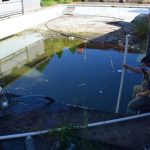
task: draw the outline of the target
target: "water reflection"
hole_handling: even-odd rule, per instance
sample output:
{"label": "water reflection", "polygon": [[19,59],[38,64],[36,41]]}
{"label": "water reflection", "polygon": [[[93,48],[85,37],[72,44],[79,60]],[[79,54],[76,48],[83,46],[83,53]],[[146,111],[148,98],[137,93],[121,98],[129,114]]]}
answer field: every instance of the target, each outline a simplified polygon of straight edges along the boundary
{"label": "water reflection", "polygon": [[[30,64],[31,64],[36,61],[40,59],[41,59],[42,55],[43,57],[44,51],[44,43],[43,38],[39,38],[39,36],[37,40],[36,38],[33,43],[23,48],[21,47],[23,49],[18,49],[18,48],[14,46],[10,51],[4,50],[8,47],[2,49],[3,54],[3,58],[1,55],[0,60],[0,75],[1,79],[2,77],[10,75],[12,73],[13,73],[12,77],[16,71],[16,77],[18,73],[19,74],[22,74],[26,69],[26,71],[30,69],[29,63]],[[24,66],[25,64],[29,64],[25,66],[23,70],[25,70],[24,71],[20,73],[18,72],[22,70],[17,69],[20,68]],[[23,43],[22,45],[24,45]],[[3,47],[2,45],[1,47]]]}
{"label": "water reflection", "polygon": [[[21,77],[10,85],[9,90],[13,92],[20,92],[26,94],[40,94],[49,96],[61,103],[67,103],[85,106],[107,111],[114,111],[116,106],[119,87],[121,73],[117,71],[122,68],[123,54],[118,52],[111,49],[106,51],[93,49],[86,49],[86,54],[87,60],[84,59],[85,53],[85,49],[73,48],[72,49],[59,47],[58,49],[56,46],[56,50],[48,46],[45,50],[45,54],[49,55],[49,59],[40,64],[29,72]],[[132,87],[136,84],[141,81],[141,76],[136,75],[129,72],[126,72],[124,89],[121,104],[121,112],[126,112],[126,107],[131,98],[132,94]],[[128,63],[134,65],[138,65],[136,59],[139,54],[128,54]],[[47,44],[51,44],[55,41],[51,41],[52,43]]]}

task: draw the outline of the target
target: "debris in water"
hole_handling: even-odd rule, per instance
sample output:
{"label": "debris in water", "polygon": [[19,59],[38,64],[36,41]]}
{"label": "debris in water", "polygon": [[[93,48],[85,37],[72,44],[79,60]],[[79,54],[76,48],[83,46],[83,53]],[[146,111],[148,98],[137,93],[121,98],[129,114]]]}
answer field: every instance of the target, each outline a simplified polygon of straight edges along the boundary
{"label": "debris in water", "polygon": [[99,90],[99,93],[102,94],[104,92],[101,90]]}
{"label": "debris in water", "polygon": [[78,86],[85,86],[87,84],[85,83],[80,83],[82,84],[78,84]]}
{"label": "debris in water", "polygon": [[121,71],[123,70],[118,70],[119,73],[123,72]]}
{"label": "debris in water", "polygon": [[86,43],[88,42],[88,39],[84,39],[83,42]]}
{"label": "debris in water", "polygon": [[19,91],[24,90],[26,89],[23,87],[16,87],[15,89],[16,91],[21,90]]}
{"label": "debris in water", "polygon": [[70,36],[69,35],[69,40],[74,40],[75,38],[76,37]]}

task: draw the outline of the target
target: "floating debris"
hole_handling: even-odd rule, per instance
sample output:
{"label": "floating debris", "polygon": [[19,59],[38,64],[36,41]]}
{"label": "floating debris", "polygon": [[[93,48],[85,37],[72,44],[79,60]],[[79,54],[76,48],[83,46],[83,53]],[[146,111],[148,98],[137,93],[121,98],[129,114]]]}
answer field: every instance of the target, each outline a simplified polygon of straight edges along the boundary
{"label": "floating debris", "polygon": [[87,39],[84,39],[83,42],[86,43],[90,40]]}
{"label": "floating debris", "polygon": [[21,90],[19,91],[24,90],[26,89],[23,87],[16,87],[15,89],[16,91]]}
{"label": "floating debris", "polygon": [[80,83],[82,84],[78,84],[78,86],[85,86],[87,84],[85,83]]}
{"label": "floating debris", "polygon": [[99,93],[102,94],[104,92],[101,90],[99,90]]}
{"label": "floating debris", "polygon": [[67,37],[70,39],[68,40],[74,40],[76,38],[72,36]]}
{"label": "floating debris", "polygon": [[121,73],[123,71],[121,70],[117,70],[117,72]]}

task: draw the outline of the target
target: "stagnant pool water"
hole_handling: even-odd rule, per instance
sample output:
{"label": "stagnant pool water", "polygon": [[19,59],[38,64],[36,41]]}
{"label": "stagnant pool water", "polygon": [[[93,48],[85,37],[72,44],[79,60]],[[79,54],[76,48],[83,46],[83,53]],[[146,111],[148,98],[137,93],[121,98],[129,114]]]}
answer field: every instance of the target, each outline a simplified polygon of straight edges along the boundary
{"label": "stagnant pool water", "polygon": [[[20,94],[40,94],[49,96],[59,102],[72,104],[94,108],[106,111],[114,112],[116,106],[118,94],[121,75],[122,64],[123,58],[123,53],[121,53],[112,49],[107,50],[95,49],[77,49],[73,50],[68,48],[64,48],[63,50],[57,53],[53,54],[53,56],[43,63],[32,69],[27,73],[23,75],[15,81],[9,85],[9,91]],[[126,71],[122,98],[121,102],[120,113],[126,112],[127,104],[132,98],[132,89],[134,85],[141,82],[141,75],[137,75],[133,73]],[[139,54],[134,54],[128,53],[127,60],[128,64],[137,65],[139,64],[136,60]]]}

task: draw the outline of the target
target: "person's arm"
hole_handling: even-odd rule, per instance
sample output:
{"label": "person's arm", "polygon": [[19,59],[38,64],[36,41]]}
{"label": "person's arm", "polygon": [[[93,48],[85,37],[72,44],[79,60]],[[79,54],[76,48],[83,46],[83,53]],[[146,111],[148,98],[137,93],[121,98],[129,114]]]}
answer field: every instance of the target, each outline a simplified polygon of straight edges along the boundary
{"label": "person's arm", "polygon": [[136,95],[137,96],[149,96],[150,94],[150,90],[146,90],[146,91],[141,92]]}
{"label": "person's arm", "polygon": [[124,68],[136,73],[142,73],[142,72],[141,68],[137,68],[132,66],[126,65],[128,64],[123,64],[123,66]]}

